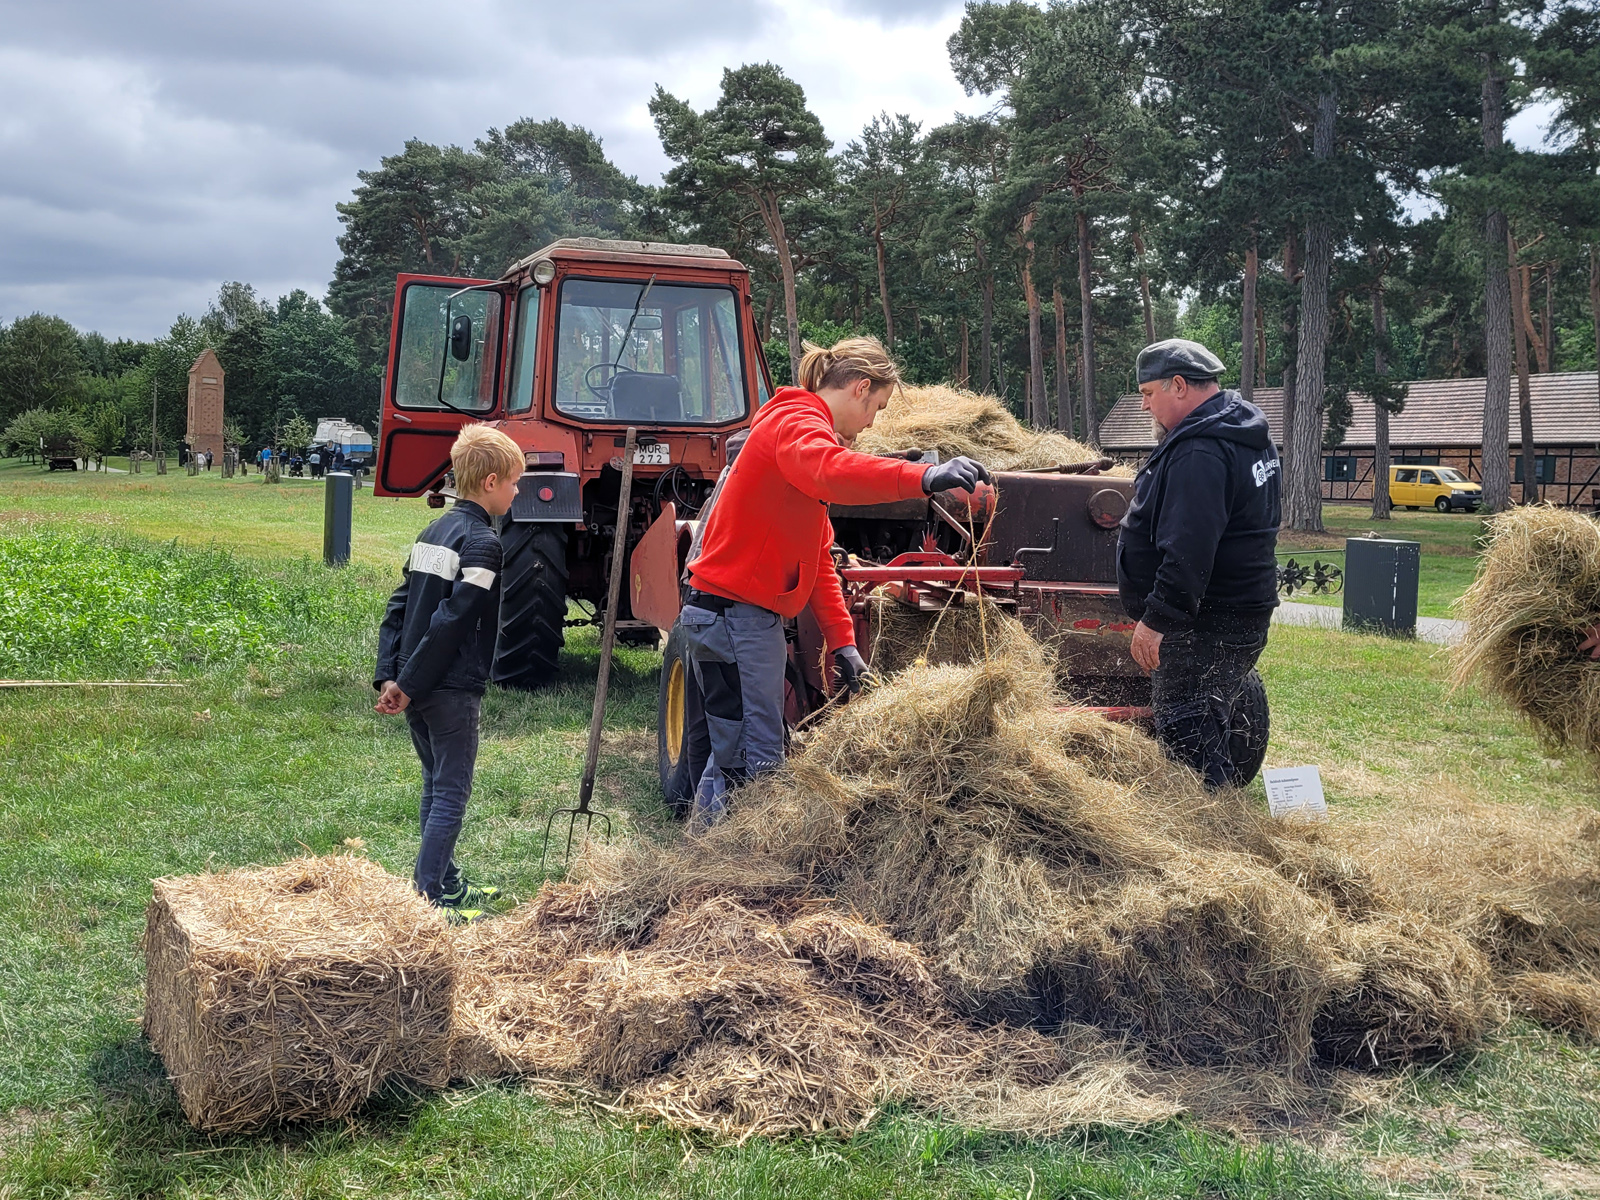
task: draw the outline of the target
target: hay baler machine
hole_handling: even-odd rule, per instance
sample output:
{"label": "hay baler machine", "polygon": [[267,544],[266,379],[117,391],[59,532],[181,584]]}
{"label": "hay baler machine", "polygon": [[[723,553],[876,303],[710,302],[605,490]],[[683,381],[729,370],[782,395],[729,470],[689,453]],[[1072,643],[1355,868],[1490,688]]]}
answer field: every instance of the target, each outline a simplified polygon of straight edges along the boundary
{"label": "hay baler machine", "polygon": [[[871,665],[892,668],[908,664],[878,642],[883,604],[925,616],[924,622],[893,622],[900,628],[925,629],[931,642],[942,613],[975,606],[981,598],[1019,619],[1034,636],[1056,650],[1060,682],[1074,701],[1116,720],[1142,720],[1149,717],[1150,680],[1130,657],[1133,624],[1122,611],[1116,585],[1116,530],[1132,496],[1132,481],[1098,474],[1107,463],[1097,462],[1048,471],[997,473],[993,486],[874,506],[834,507],[835,563],[856,627],[857,644]],[[693,789],[689,733],[698,719],[689,666],[675,623],[680,602],[678,580],[694,526],[659,522],[641,542],[633,558],[634,610],[670,632],[664,653],[658,720],[658,762],[664,796],[681,806]],[[839,687],[818,626],[807,609],[791,627],[786,703],[791,728],[829,704]]]}

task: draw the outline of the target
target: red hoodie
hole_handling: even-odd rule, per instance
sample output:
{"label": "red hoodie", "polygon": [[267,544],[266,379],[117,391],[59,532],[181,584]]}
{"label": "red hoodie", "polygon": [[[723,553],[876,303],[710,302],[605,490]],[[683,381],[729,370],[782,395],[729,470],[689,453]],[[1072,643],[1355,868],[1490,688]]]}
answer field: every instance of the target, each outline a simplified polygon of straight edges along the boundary
{"label": "red hoodie", "polygon": [[765,608],[791,619],[810,603],[831,651],[855,644],[853,625],[830,554],[834,534],[827,512],[827,504],[862,505],[921,497],[925,465],[861,454],[843,447],[834,431],[830,411],[820,396],[800,388],[783,388],[757,414],[748,437],[708,519],[699,556],[689,564],[693,587],[708,593]]}

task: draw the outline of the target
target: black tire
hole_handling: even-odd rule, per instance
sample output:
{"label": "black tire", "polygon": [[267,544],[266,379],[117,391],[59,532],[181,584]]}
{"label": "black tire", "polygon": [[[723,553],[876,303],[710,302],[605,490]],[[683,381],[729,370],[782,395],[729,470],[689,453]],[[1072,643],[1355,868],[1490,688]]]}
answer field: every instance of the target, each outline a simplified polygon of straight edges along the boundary
{"label": "black tire", "polygon": [[1270,716],[1266,690],[1258,671],[1252,669],[1244,678],[1230,715],[1229,730],[1229,755],[1233,769],[1231,784],[1237,787],[1244,787],[1259,773],[1265,758],[1270,732]]}
{"label": "black tire", "polygon": [[533,690],[547,685],[554,680],[564,636],[568,574],[566,555],[569,530],[563,525],[512,522],[506,519],[501,526],[503,556],[500,624],[491,679],[500,686],[518,690]]}
{"label": "black tire", "polygon": [[1446,497],[1441,496],[1436,499],[1434,507],[1441,513],[1448,513],[1452,510],[1450,500]]}
{"label": "black tire", "polygon": [[693,732],[701,722],[699,690],[693,686],[692,669],[686,654],[680,625],[675,624],[666,641],[658,695],[658,771],[663,798],[680,818],[687,816],[698,779],[693,763],[696,756],[690,743]]}

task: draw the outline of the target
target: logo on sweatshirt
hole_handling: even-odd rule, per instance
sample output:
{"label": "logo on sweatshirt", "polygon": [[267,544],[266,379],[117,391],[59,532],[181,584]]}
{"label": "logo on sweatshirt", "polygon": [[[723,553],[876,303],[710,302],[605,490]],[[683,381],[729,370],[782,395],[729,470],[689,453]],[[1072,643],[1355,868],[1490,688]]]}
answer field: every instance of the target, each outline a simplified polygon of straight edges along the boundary
{"label": "logo on sweatshirt", "polygon": [[1257,487],[1265,486],[1268,481],[1279,469],[1279,462],[1275,459],[1270,461],[1266,460],[1259,460],[1252,465],[1252,473]]}

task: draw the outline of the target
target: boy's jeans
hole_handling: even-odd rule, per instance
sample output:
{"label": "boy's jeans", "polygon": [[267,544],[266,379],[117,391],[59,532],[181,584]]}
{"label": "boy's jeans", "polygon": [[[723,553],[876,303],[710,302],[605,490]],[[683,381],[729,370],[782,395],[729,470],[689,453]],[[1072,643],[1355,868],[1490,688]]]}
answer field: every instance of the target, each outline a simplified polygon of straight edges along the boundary
{"label": "boy's jeans", "polygon": [[478,729],[481,697],[473,692],[443,689],[408,704],[406,715],[412,739],[422,766],[422,791],[420,811],[421,842],[414,873],[414,885],[430,902],[455,893],[462,883],[453,855],[471,790],[479,736]]}

